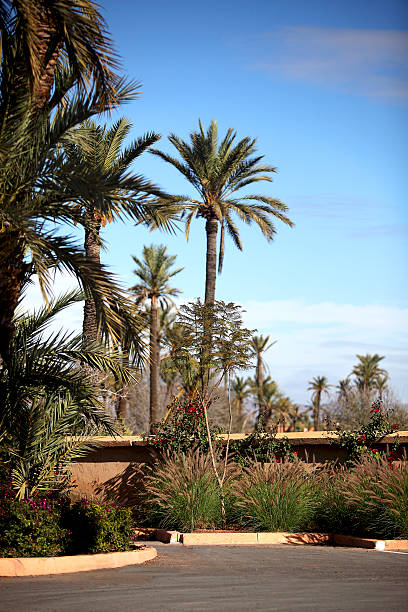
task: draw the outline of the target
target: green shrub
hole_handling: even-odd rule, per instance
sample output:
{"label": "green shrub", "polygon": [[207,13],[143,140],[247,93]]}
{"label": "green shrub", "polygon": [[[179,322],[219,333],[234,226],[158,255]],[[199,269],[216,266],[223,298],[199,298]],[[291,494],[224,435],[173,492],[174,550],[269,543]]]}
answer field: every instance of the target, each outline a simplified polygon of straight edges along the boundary
{"label": "green shrub", "polygon": [[380,457],[363,459],[348,470],[343,470],[337,474],[328,475],[320,481],[316,512],[319,524],[325,530],[338,533],[388,539],[408,537],[408,465],[404,463],[397,465]]}
{"label": "green shrub", "polygon": [[310,527],[314,514],[312,482],[305,471],[300,462],[285,461],[267,464],[260,464],[256,463],[244,469],[242,477],[234,482],[233,493],[238,520],[241,524],[254,530],[269,531],[296,531],[305,530]]}
{"label": "green shrub", "polygon": [[56,500],[49,497],[35,497],[22,500],[15,500],[11,484],[3,484],[0,500],[0,557],[32,557],[55,556],[63,554],[70,535],[69,531],[61,526],[61,504],[68,503],[61,500]]}
{"label": "green shrub", "polygon": [[[146,478],[146,507],[147,519],[155,526],[186,531],[191,531],[197,528],[215,528],[221,526],[220,491],[213,471],[210,454],[201,454],[196,451],[167,456],[164,462],[154,466],[154,470]],[[227,512],[230,496],[228,492],[233,469],[228,467],[226,486]]]}
{"label": "green shrub", "polygon": [[109,504],[92,502],[82,499],[72,505],[64,517],[64,522],[72,531],[72,536],[69,554],[103,553],[129,550],[134,541],[132,509]]}

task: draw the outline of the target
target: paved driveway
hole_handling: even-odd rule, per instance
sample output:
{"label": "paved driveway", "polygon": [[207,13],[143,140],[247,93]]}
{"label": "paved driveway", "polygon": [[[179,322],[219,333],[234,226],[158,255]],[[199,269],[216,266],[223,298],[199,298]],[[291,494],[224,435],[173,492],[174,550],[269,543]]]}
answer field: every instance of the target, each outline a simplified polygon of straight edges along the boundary
{"label": "paved driveway", "polygon": [[155,611],[242,611],[246,610],[279,611],[305,610],[332,611],[394,611],[404,612],[408,610],[408,555],[364,550],[323,547],[262,546],[252,547],[197,547],[187,548],[180,545],[153,544],[158,548],[158,558],[140,566],[48,577],[0,579],[0,610],[9,612],[56,612]]}

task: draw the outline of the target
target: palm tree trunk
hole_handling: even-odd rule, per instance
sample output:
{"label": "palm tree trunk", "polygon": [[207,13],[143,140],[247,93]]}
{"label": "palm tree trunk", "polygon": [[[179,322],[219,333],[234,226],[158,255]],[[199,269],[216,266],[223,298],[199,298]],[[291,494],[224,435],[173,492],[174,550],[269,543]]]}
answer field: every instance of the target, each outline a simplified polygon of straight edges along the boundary
{"label": "palm tree trunk", "polygon": [[257,357],[257,361],[255,379],[257,391],[258,407],[259,412],[258,413],[256,421],[256,429],[259,425],[262,418],[263,421],[263,425],[266,426],[265,418],[266,416],[264,407],[263,388],[263,377],[262,358],[260,352]]}
{"label": "palm tree trunk", "polygon": [[151,423],[155,423],[159,421],[159,350],[158,334],[159,330],[159,316],[157,300],[157,296],[152,296],[151,301],[151,314],[150,337],[150,419]]}
{"label": "palm tree trunk", "polygon": [[205,304],[214,304],[215,298],[216,275],[217,267],[217,241],[218,221],[216,217],[211,217],[207,219],[206,226],[207,245],[206,260],[206,273],[205,296]]}
{"label": "palm tree trunk", "polygon": [[20,288],[23,281],[29,265],[24,262],[24,243],[17,232],[8,232],[0,233],[0,255],[1,259],[0,270],[0,357],[2,361],[7,359],[10,343],[14,333],[14,326],[13,319],[20,295]]}
{"label": "palm tree trunk", "polygon": [[320,406],[321,396],[319,390],[318,392],[317,390],[316,395],[314,410],[314,416],[313,414],[314,420],[314,430],[316,431],[320,431]]}
{"label": "palm tree trunk", "polygon": [[[98,336],[99,334],[96,309],[95,303],[92,297],[87,297],[84,306],[83,329],[83,342],[84,346],[94,343],[98,340]],[[92,227],[85,230],[85,242],[84,244],[86,259],[96,267],[100,266],[100,245],[98,240],[100,228],[100,223],[95,222]]]}

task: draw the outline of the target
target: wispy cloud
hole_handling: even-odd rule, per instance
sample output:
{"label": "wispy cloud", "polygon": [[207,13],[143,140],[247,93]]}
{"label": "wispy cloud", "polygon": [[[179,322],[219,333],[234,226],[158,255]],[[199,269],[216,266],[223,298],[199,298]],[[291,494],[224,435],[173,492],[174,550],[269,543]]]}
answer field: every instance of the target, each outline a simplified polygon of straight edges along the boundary
{"label": "wispy cloud", "polygon": [[326,375],[331,383],[337,384],[338,380],[348,375],[356,361],[356,354],[375,353],[385,355],[384,366],[390,373],[392,385],[404,400],[408,401],[408,352],[407,348],[408,332],[408,308],[368,305],[339,304],[334,302],[326,302],[313,304],[298,300],[277,300],[267,302],[249,301],[243,305],[246,311],[245,322],[249,327],[258,329],[260,333],[270,334],[273,339],[278,341],[266,355],[272,377],[276,379],[285,392],[299,402],[306,402],[308,398],[307,386],[310,379],[317,375]]}
{"label": "wispy cloud", "polygon": [[[390,373],[392,385],[404,401],[408,401],[408,309],[393,306],[342,304],[334,302],[309,303],[301,299],[260,301],[249,300],[243,304],[245,325],[278,341],[266,354],[271,376],[276,379],[283,391],[297,401],[306,404],[309,396],[307,389],[309,380],[315,375],[326,375],[331,383],[337,384],[338,380],[349,374],[356,360],[356,354],[375,353],[385,355],[384,366]],[[83,311],[82,304],[75,304],[56,319],[52,331],[61,328],[68,331],[81,332]],[[23,308],[31,310],[44,303],[37,282],[30,287],[22,304]],[[66,274],[56,276],[54,291],[56,295],[75,287],[75,280]],[[185,295],[182,304],[190,300]]]}
{"label": "wispy cloud", "polygon": [[393,30],[325,28],[305,26],[291,26],[280,28],[270,33],[264,34],[258,41],[258,54],[262,53],[262,61],[256,61],[253,67],[273,73],[279,73],[291,80],[304,81],[350,93],[372,97],[387,103],[399,103],[406,104],[408,100],[408,31]]}

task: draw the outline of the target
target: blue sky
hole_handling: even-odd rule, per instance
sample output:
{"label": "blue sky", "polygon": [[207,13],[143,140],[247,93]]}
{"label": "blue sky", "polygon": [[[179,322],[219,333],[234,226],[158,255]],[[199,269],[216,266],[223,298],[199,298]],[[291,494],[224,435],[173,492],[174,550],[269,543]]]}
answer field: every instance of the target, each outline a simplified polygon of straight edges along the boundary
{"label": "blue sky", "polygon": [[[149,2],[101,0],[104,14],[128,75],[143,83],[143,96],[120,111],[133,121],[135,137],[151,129],[162,134],[160,149],[172,150],[165,137],[172,132],[186,139],[200,117],[205,125],[216,117],[221,135],[231,125],[240,136],[258,137],[258,149],[278,171],[273,184],[260,185],[258,190],[286,202],[296,226],[293,230],[278,223],[274,244],[267,244],[256,227],[242,228],[244,250],[242,254],[228,241],[223,274],[218,278],[217,297],[244,305],[248,324],[278,341],[267,355],[271,375],[295,401],[308,401],[307,382],[315,375],[326,375],[333,384],[350,372],[357,353],[376,352],[386,356],[384,366],[390,371],[392,386],[408,402],[407,356],[408,312],[406,283],[408,264],[406,241],[408,227],[407,198],[408,18],[408,4],[404,1],[265,1]],[[109,227],[104,233],[109,249],[103,257],[128,287],[132,282],[132,254],[140,256],[143,244],[164,243],[186,269],[175,278],[186,300],[204,294],[205,235],[203,221],[196,222],[187,245],[182,232],[172,237],[121,224]],[[190,187],[172,167],[148,154],[135,165],[135,169],[171,192],[193,195]]]}

